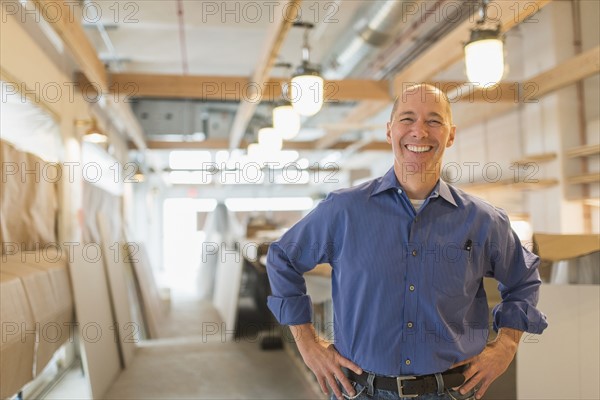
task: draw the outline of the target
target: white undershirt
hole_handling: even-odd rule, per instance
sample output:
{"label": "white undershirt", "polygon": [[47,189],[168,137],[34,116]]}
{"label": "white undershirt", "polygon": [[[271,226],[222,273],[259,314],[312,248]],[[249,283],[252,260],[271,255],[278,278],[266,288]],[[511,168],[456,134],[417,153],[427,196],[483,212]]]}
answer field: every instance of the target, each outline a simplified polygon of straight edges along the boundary
{"label": "white undershirt", "polygon": [[417,212],[421,207],[425,201],[425,199],[409,199],[412,205]]}

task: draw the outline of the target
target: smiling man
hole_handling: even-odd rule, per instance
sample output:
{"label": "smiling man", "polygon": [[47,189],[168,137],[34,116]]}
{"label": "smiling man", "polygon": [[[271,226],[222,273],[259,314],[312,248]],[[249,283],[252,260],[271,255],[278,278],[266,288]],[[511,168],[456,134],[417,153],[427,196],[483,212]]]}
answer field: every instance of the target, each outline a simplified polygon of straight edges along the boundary
{"label": "smiling man", "polygon": [[[289,325],[305,363],[312,370],[324,392],[332,391],[332,398],[383,399],[414,398],[422,400],[440,400],[481,398],[492,382],[505,371],[513,358],[523,331],[541,333],[547,325],[545,316],[536,309],[540,283],[537,257],[522,247],[503,211],[444,182],[440,177],[443,153],[455,141],[456,128],[453,124],[449,101],[443,93],[428,84],[408,87],[395,102],[386,135],[394,154],[394,165],[384,176],[354,187],[333,192],[310,213],[270,246],[267,267],[272,290],[268,305],[280,323]],[[320,263],[330,263],[332,267],[332,291],[334,311],[334,343],[319,338],[311,321],[311,307],[303,275]],[[493,277],[498,280],[503,301],[495,308],[493,326],[498,332],[495,340],[488,343],[488,307],[482,277]]]}

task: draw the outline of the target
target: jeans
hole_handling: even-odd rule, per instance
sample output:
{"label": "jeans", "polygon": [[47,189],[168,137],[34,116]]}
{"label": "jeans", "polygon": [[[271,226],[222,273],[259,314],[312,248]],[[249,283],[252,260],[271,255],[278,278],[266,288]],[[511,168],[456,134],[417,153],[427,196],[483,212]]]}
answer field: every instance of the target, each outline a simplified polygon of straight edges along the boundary
{"label": "jeans", "polygon": [[[344,399],[361,400],[400,400],[398,393],[384,390],[375,390],[373,396],[369,396],[365,387],[360,384],[353,382],[356,393],[355,397],[347,396],[344,391]],[[463,395],[451,389],[445,389],[443,394],[439,395],[436,393],[431,393],[412,398],[412,400],[475,400],[474,392],[467,393]],[[331,392],[330,400],[336,400],[336,396]]]}

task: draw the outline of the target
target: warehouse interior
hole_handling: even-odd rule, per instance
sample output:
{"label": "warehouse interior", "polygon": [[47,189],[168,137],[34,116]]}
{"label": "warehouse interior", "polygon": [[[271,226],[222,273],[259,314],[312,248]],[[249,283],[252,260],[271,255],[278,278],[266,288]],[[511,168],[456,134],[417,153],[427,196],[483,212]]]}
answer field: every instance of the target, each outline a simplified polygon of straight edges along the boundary
{"label": "warehouse interior", "polygon": [[[264,265],[268,245],[317,205],[331,191],[356,185],[384,175],[394,161],[385,133],[394,99],[412,84],[428,82],[446,93],[452,106],[457,142],[445,152],[442,179],[505,210],[523,245],[540,256],[542,284],[539,307],[548,317],[549,327],[542,335],[524,335],[511,368],[491,387],[485,399],[600,399],[600,3],[596,0],[335,0],[223,1],[177,0],[1,0],[0,51],[1,215],[0,322],[0,398],[13,399],[326,399],[303,361],[287,328],[278,325],[265,304],[270,289]],[[471,76],[465,50],[478,28],[496,32],[502,43],[498,82],[481,84]],[[332,339],[331,268],[320,264],[306,276],[315,321],[324,337]],[[321,85],[307,87],[309,110],[298,116],[296,107],[304,98],[292,79],[305,69],[321,76]],[[494,282],[485,282],[490,307],[501,300]],[[282,105],[297,112],[278,121],[277,130],[274,111]]]}

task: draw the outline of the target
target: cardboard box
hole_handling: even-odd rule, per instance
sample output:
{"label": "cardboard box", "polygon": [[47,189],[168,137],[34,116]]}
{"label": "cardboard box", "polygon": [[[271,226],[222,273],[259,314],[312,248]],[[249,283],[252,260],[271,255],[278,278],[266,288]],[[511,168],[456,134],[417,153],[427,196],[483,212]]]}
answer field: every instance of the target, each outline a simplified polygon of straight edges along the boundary
{"label": "cardboard box", "polygon": [[0,373],[2,377],[0,381],[0,398],[4,399],[15,394],[27,383],[33,379],[35,335],[25,333],[34,331],[35,327],[33,317],[22,281],[17,276],[0,273],[0,324],[2,328],[2,339],[0,343]]}

